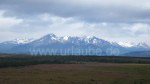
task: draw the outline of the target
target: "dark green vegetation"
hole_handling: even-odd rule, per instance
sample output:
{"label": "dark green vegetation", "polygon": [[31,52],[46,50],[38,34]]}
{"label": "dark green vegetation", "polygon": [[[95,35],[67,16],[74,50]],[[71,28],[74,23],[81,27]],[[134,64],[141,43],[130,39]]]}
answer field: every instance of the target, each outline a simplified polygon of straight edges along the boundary
{"label": "dark green vegetation", "polygon": [[37,56],[21,55],[1,55],[0,58],[0,67],[11,67],[26,66],[30,65],[43,64],[72,64],[77,63],[90,62],[94,62],[109,63],[139,63],[150,64],[150,58],[133,57],[123,57],[107,56]]}
{"label": "dark green vegetation", "polygon": [[0,84],[150,84],[150,58],[130,57],[112,57],[114,56],[107,57],[87,56],[37,56],[17,55],[1,55],[0,58]]}

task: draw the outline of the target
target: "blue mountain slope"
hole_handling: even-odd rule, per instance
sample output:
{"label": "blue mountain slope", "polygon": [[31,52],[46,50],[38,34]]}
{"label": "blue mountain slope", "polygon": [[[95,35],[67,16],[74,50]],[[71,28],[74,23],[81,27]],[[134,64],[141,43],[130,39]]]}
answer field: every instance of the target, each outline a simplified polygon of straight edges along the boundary
{"label": "blue mountain slope", "polygon": [[114,43],[101,39],[98,38],[94,36],[78,37],[64,36],[66,37],[57,37],[56,35],[52,34],[48,34],[38,39],[31,41],[25,41],[25,42],[17,40],[20,42],[6,42],[0,43],[0,48],[1,52],[12,53],[23,53],[28,54],[32,52],[34,51],[32,50],[46,52],[46,54],[52,53],[52,52],[50,52],[55,50],[55,53],[53,51],[53,55],[54,54],[78,54],[83,55],[87,54],[98,55],[117,55],[126,53],[134,51],[137,51],[150,50],[149,45],[148,47],[145,43],[143,47],[142,48],[142,44],[131,47],[127,47],[117,44],[119,43]]}

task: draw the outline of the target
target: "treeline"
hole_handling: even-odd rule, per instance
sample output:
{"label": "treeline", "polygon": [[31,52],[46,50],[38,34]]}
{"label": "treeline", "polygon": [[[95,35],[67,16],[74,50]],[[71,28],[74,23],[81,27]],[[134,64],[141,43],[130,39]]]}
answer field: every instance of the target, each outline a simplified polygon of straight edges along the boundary
{"label": "treeline", "polygon": [[37,56],[21,55],[0,55],[0,67],[13,67],[26,66],[30,65],[43,64],[71,64],[78,63],[91,62],[95,62],[110,63],[137,63],[150,64],[150,58],[136,57],[129,57],[113,56]]}

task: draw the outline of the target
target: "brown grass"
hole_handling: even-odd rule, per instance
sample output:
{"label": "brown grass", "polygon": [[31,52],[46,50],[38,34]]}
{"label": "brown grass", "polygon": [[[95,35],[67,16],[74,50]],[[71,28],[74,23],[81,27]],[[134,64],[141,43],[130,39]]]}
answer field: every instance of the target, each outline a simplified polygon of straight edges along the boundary
{"label": "brown grass", "polygon": [[42,64],[29,66],[25,67],[11,68],[0,68],[0,84],[150,84],[150,65],[148,64],[121,64],[105,63],[87,62],[89,63],[75,64]]}

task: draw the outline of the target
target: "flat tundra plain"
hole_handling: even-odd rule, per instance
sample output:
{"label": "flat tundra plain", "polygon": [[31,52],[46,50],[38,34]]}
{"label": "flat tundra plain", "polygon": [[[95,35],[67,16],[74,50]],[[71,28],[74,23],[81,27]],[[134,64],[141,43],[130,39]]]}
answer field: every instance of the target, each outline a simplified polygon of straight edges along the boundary
{"label": "flat tundra plain", "polygon": [[16,67],[8,67],[0,68],[0,84],[150,84],[150,64],[143,64],[123,63],[107,63],[89,62],[84,62],[86,63],[67,64],[42,64],[26,66]]}

